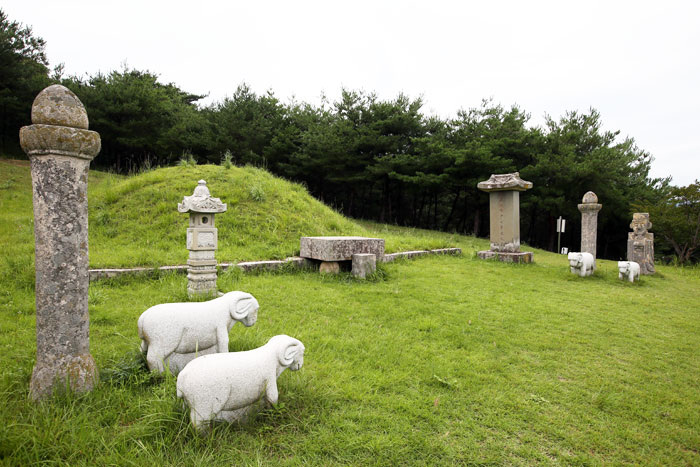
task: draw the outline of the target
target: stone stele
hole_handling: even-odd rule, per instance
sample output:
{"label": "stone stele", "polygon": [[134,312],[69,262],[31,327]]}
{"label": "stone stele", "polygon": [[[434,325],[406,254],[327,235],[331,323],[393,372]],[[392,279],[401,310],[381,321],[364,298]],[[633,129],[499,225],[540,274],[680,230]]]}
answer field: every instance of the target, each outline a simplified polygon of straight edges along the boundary
{"label": "stone stele", "polygon": [[141,340],[141,350],[147,353],[147,363],[150,370],[162,373],[167,366],[173,374],[178,374],[189,362],[202,355],[228,352],[229,333],[235,323],[240,322],[249,327],[255,324],[259,307],[257,300],[246,292],[234,291],[212,300],[204,302],[171,303],[155,305],[142,313],[138,320],[138,334]]}
{"label": "stone stele", "polygon": [[477,252],[478,256],[483,259],[496,258],[501,261],[508,262],[517,262],[528,263],[532,262],[533,252],[520,252],[519,194],[519,192],[532,188],[532,182],[522,180],[518,172],[506,174],[492,174],[488,180],[478,183],[477,188],[490,194],[490,250]]}
{"label": "stone stele", "polygon": [[375,268],[376,266],[376,261],[381,261],[384,255],[385,245],[384,239],[346,236],[330,236],[326,237],[301,237],[300,242],[300,257],[306,258],[320,262],[319,270],[323,273],[335,273],[339,272],[341,268],[341,264],[349,264],[353,259],[353,255],[358,254],[371,254],[375,256]]}
{"label": "stone stele", "polygon": [[198,431],[205,431],[213,421],[235,422],[244,423],[253,409],[266,404],[276,405],[278,397],[277,379],[286,368],[296,371],[303,366],[304,345],[297,339],[284,335],[273,336],[264,346],[249,351],[222,353],[202,356],[190,362],[178,376],[176,387],[178,397],[184,399],[190,408],[190,420]]}
{"label": "stone stele", "polygon": [[215,214],[227,211],[227,205],[218,198],[212,197],[204,180],[199,180],[198,185],[191,196],[184,196],[182,203],[178,203],[178,212],[190,214],[189,227],[187,231],[186,244],[189,251],[188,268],[188,296],[215,295],[217,291],[217,262],[215,258],[215,251],[218,245],[218,231],[215,225]]}
{"label": "stone stele", "polygon": [[37,356],[30,383],[30,395],[36,400],[68,388],[77,392],[91,391],[97,381],[97,369],[89,348],[88,288],[89,284],[87,184],[90,161],[98,154],[101,146],[99,134],[88,130],[88,116],[80,100],[68,89],[59,85],[51,85],[39,93],[32,106],[32,125],[20,128],[20,144],[30,158],[32,180],[35,240]]}
{"label": "stone stele", "polygon": [[654,234],[647,231],[652,227],[648,213],[634,213],[632,222],[629,227],[634,231],[628,233],[627,252],[627,260],[635,262],[640,265],[640,273],[643,275],[655,274],[654,259]]}
{"label": "stone stele", "polygon": [[590,253],[595,259],[597,255],[597,221],[598,213],[601,209],[602,205],[598,203],[598,198],[594,192],[588,191],[583,197],[582,204],[578,204],[578,209],[581,213],[582,218],[581,223],[581,252],[585,252]]}

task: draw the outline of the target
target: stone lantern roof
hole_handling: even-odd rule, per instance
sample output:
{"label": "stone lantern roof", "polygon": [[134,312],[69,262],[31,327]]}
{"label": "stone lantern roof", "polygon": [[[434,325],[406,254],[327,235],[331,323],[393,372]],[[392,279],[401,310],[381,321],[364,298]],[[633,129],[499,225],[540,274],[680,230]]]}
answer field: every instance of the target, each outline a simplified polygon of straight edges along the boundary
{"label": "stone lantern roof", "polygon": [[485,192],[504,191],[524,191],[533,187],[532,182],[526,181],[521,179],[518,171],[513,173],[505,174],[492,174],[489,179],[478,183],[477,188]]}
{"label": "stone lantern roof", "polygon": [[199,213],[221,213],[227,211],[227,204],[221,202],[220,198],[215,198],[211,196],[205,180],[200,180],[192,195],[184,197],[182,203],[178,203],[178,211],[182,213],[192,212]]}

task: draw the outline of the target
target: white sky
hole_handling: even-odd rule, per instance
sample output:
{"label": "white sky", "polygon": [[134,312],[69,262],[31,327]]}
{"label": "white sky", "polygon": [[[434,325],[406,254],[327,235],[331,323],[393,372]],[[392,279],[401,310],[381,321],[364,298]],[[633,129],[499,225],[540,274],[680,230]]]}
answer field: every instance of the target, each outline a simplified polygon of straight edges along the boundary
{"label": "white sky", "polygon": [[452,118],[458,109],[478,106],[483,98],[491,98],[507,107],[515,103],[532,115],[531,124],[542,125],[545,113],[557,118],[568,110],[587,111],[591,106],[600,111],[605,128],[634,137],[639,147],[653,153],[652,177],[673,176],[674,185],[687,185],[700,176],[700,2],[668,0],[644,1],[412,1],[197,1],[4,0],[0,6],[11,19],[32,26],[35,34],[47,40],[47,54],[52,66],[64,62],[67,74],[89,75],[121,68],[121,64],[159,74],[162,82],[173,82],[187,92],[209,94],[208,103],[232,94],[239,83],[246,82],[258,93],[271,89],[283,102],[292,97],[318,105],[322,93],[335,101],[342,87],[376,92],[381,99],[392,99],[400,92],[425,99],[424,112]]}

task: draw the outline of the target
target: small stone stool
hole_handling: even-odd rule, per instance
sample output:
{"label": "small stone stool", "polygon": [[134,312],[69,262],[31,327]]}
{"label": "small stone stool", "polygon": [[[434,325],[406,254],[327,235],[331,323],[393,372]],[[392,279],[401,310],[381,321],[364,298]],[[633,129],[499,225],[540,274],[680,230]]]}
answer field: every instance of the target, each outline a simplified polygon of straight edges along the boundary
{"label": "small stone stool", "polygon": [[352,255],[352,275],[358,278],[365,279],[367,275],[376,272],[376,255],[369,253],[360,253]]}

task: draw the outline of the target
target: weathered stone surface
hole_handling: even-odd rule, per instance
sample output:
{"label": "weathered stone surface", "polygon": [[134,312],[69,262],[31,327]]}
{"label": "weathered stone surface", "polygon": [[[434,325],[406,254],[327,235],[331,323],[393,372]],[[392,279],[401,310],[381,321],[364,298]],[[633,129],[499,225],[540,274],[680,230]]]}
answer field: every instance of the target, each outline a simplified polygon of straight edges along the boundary
{"label": "weathered stone surface", "polygon": [[482,259],[495,259],[502,262],[517,263],[532,263],[533,259],[533,252],[504,252],[488,250],[489,251],[481,251],[477,252],[477,256]]}
{"label": "weathered stone surface", "polygon": [[51,125],[83,129],[87,130],[89,125],[87,113],[82,103],[74,93],[62,85],[51,85],[40,92],[34,100],[31,111],[31,119],[33,124],[38,124]]}
{"label": "weathered stone surface", "polygon": [[582,217],[581,224],[581,252],[585,252],[590,253],[595,259],[597,255],[597,221],[598,213],[601,209],[602,205],[598,203],[598,199],[594,192],[590,191],[583,195],[582,204],[578,204],[578,209],[581,213]]}
{"label": "weathered stone surface", "polygon": [[498,191],[524,191],[533,187],[532,182],[526,181],[521,179],[518,172],[505,174],[492,174],[488,180],[477,183],[477,188],[483,191],[489,192]]}
{"label": "weathered stone surface", "polygon": [[478,252],[479,257],[485,259],[494,257],[501,261],[510,262],[524,262],[528,263],[532,261],[532,253],[528,251],[528,255],[518,255],[520,251],[519,196],[519,192],[532,188],[533,183],[520,179],[519,172],[508,174],[492,174],[489,180],[481,182],[476,186],[481,190],[489,192],[490,202],[490,252],[511,253],[510,255],[498,254],[491,254],[485,251]]}
{"label": "weathered stone surface", "polygon": [[634,213],[632,222],[629,227],[634,231],[628,234],[627,251],[627,260],[639,263],[641,275],[655,274],[654,257],[654,234],[647,231],[652,228],[652,223],[650,222],[648,213]]}
{"label": "weathered stone surface", "polygon": [[592,275],[595,269],[595,258],[590,253],[584,252],[572,252],[568,254],[568,258],[571,273],[584,277]]}
{"label": "weathered stone surface", "polygon": [[229,333],[235,322],[241,322],[247,327],[254,325],[257,319],[259,304],[253,296],[245,292],[235,291],[206,302],[172,303],[156,305],[143,312],[138,320],[138,334],[141,339],[141,350],[147,353],[147,363],[151,371],[164,372],[166,365],[174,375],[180,372],[184,366],[198,356],[213,353],[228,352]]}
{"label": "weathered stone surface", "polygon": [[381,258],[384,254],[384,248],[385,244],[384,239],[377,238],[330,236],[328,237],[301,237],[300,242],[300,256],[306,258],[324,261],[348,261],[352,259],[352,255],[356,253],[369,253],[374,254],[377,258]]}
{"label": "weathered stone surface", "polygon": [[365,253],[352,254],[352,274],[356,277],[364,279],[368,275],[373,274],[376,270],[376,258],[375,254]]}
{"label": "weathered stone surface", "polygon": [[[46,397],[69,386],[74,392],[90,391],[97,382],[96,366],[89,349],[88,287],[89,283],[87,192],[89,162],[100,149],[99,135],[86,129],[88,125],[87,116],[79,100],[66,88],[56,85],[43,90],[35,99],[32,116],[34,124],[20,129],[20,143],[30,157],[32,178],[35,240],[37,358],[30,385],[31,396],[35,399]],[[56,126],[60,124],[73,125],[69,127]]]}
{"label": "weathered stone surface", "polygon": [[303,366],[304,346],[299,340],[285,335],[273,336],[264,346],[249,351],[213,354],[200,357],[190,362],[177,377],[177,396],[185,401],[190,408],[191,423],[200,431],[206,430],[212,421],[245,423],[252,410],[261,405],[276,404],[279,396],[277,379],[285,369],[298,370]]}
{"label": "weathered stone surface", "polygon": [[339,262],[333,261],[322,261],[319,266],[319,272],[322,274],[338,274],[341,270]]}
{"label": "weathered stone surface", "polygon": [[227,205],[218,198],[213,198],[204,180],[199,180],[198,185],[194,190],[193,195],[184,197],[182,203],[178,203],[178,212],[191,214],[186,237],[186,245],[189,252],[188,267],[188,293],[190,297],[198,296],[213,295],[217,294],[217,263],[215,257],[215,251],[218,246],[218,230],[215,226],[215,214],[227,211]]}
{"label": "weathered stone surface", "polygon": [[633,282],[636,280],[639,280],[640,272],[640,266],[638,263],[631,261],[618,261],[618,268],[619,272],[618,279]]}

